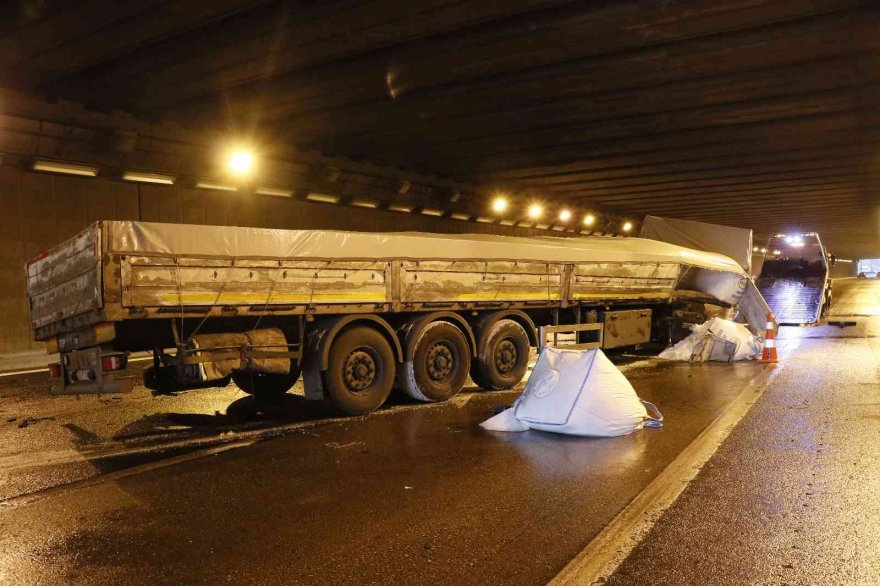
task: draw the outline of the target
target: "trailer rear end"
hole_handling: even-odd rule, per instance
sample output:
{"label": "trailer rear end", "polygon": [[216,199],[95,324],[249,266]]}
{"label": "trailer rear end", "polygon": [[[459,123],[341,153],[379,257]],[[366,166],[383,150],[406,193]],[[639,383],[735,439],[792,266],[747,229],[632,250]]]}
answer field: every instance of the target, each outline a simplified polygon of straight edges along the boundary
{"label": "trailer rear end", "polygon": [[48,353],[60,353],[60,362],[50,365],[50,374],[59,381],[52,389],[57,393],[67,388],[84,393],[99,390],[103,392],[124,392],[131,389],[131,380],[118,378],[117,373],[126,369],[128,353],[114,349],[111,343],[115,338],[115,324],[107,314],[105,307],[103,233],[101,222],[93,224],[78,234],[32,260],[26,265],[30,319],[35,338],[46,342]]}

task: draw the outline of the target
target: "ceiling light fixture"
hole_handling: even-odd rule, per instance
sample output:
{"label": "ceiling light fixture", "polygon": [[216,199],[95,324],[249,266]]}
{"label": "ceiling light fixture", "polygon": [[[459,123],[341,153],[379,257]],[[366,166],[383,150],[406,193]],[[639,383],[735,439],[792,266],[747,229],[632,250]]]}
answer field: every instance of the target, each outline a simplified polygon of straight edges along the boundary
{"label": "ceiling light fixture", "polygon": [[339,196],[327,194],[315,193],[308,193],[306,196],[306,200],[315,202],[336,204],[340,200]]}
{"label": "ceiling light fixture", "polygon": [[353,199],[350,204],[355,207],[374,209],[378,207],[378,202],[373,200],[361,199]]}
{"label": "ceiling light fixture", "polygon": [[292,189],[281,188],[275,187],[261,187],[256,189],[256,194],[277,197],[292,197],[293,193]]}
{"label": "ceiling light fixture", "polygon": [[126,171],[123,175],[123,180],[128,181],[135,182],[156,184],[173,185],[175,181],[175,176],[133,171]]}
{"label": "ceiling light fixture", "polygon": [[250,175],[254,169],[256,160],[254,154],[250,151],[241,149],[237,149],[230,154],[227,163],[227,168],[234,176],[243,177]]}
{"label": "ceiling light fixture", "polygon": [[33,163],[33,170],[38,171],[72,175],[90,177],[96,177],[98,172],[98,168],[93,166],[81,165],[41,160],[39,160]]}
{"label": "ceiling light fixture", "polygon": [[492,210],[496,213],[503,213],[508,207],[508,201],[504,196],[499,196],[494,199],[492,203]]}
{"label": "ceiling light fixture", "polygon": [[222,191],[227,191],[234,192],[238,190],[238,188],[234,186],[225,184],[209,182],[210,181],[199,181],[195,187],[202,189]]}

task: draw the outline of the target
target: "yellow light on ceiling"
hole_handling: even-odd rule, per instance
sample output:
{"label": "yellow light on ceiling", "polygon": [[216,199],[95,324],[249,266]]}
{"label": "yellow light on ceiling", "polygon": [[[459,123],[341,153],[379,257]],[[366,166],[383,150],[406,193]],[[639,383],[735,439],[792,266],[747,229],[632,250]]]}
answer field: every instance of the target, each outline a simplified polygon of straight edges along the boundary
{"label": "yellow light on ceiling", "polygon": [[250,151],[242,149],[236,149],[231,152],[227,161],[227,168],[230,173],[239,177],[244,177],[249,175],[253,172],[256,162],[254,154]]}
{"label": "yellow light on ceiling", "polygon": [[492,203],[492,210],[496,213],[503,213],[508,207],[508,201],[504,196],[499,196],[494,199]]}
{"label": "yellow light on ceiling", "polygon": [[595,216],[592,214],[587,214],[583,219],[583,224],[586,226],[592,226],[595,222]]}
{"label": "yellow light on ceiling", "polygon": [[633,226],[632,222],[628,221],[627,221],[623,224],[622,229],[623,231],[628,233],[632,230]]}
{"label": "yellow light on ceiling", "polygon": [[543,209],[541,205],[537,204],[531,204],[528,209],[528,216],[533,219],[536,219],[541,217],[543,213]]}
{"label": "yellow light on ceiling", "polygon": [[559,219],[564,222],[566,222],[570,219],[572,215],[571,211],[567,209],[563,209],[560,213],[559,215]]}

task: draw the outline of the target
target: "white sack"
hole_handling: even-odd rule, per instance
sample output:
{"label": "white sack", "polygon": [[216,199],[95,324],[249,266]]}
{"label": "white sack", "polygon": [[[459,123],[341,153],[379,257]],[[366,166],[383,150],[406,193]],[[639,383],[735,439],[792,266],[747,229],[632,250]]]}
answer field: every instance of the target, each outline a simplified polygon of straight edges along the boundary
{"label": "white sack", "polygon": [[544,348],[541,353],[524,391],[513,408],[517,419],[532,429],[582,436],[606,437],[624,435],[640,429],[649,418],[646,409],[625,377],[610,361],[601,350],[571,351]]}
{"label": "white sack", "polygon": [[732,357],[733,361],[753,360],[759,356],[763,347],[763,342],[761,338],[753,335],[745,325],[720,318],[713,318],[703,323],[692,327],[692,334],[659,354],[659,358],[675,361],[690,361],[695,358],[695,353],[702,349],[710,336],[735,344],[736,348]]}
{"label": "white sack", "polygon": [[521,422],[516,418],[513,407],[505,410],[480,424],[481,427],[489,431],[512,432],[521,432],[526,431],[530,428],[525,424]]}

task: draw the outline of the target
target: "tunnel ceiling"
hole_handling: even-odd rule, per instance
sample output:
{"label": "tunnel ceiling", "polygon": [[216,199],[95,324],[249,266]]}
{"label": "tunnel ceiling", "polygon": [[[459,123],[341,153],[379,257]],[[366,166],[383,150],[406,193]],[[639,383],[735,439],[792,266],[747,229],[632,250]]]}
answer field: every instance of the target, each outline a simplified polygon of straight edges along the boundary
{"label": "tunnel ceiling", "polygon": [[875,3],[847,1],[556,1],[378,0],[373,2],[123,1],[26,0],[6,3],[0,23],[0,86],[75,101],[97,110],[120,110],[147,117],[253,137],[262,144],[281,144],[444,176],[524,195],[643,214],[658,214],[754,228],[761,237],[782,230],[817,230],[842,255],[880,256],[877,234],[875,170],[877,166],[880,8]]}

